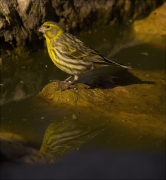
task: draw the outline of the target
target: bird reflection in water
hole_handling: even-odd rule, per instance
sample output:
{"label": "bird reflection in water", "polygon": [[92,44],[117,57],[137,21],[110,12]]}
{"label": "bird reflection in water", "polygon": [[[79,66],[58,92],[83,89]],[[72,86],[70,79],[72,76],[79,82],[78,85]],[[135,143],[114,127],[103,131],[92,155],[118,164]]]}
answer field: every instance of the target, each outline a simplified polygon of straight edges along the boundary
{"label": "bird reflection in water", "polygon": [[48,127],[45,133],[44,137],[40,151],[42,153],[52,157],[56,157],[74,149],[79,149],[79,146],[87,142],[96,136],[102,131],[103,131],[102,125],[98,124],[97,128],[95,124],[89,124],[82,122],[77,119],[75,115],[71,115],[73,116],[62,121],[62,119],[58,120],[54,120]]}

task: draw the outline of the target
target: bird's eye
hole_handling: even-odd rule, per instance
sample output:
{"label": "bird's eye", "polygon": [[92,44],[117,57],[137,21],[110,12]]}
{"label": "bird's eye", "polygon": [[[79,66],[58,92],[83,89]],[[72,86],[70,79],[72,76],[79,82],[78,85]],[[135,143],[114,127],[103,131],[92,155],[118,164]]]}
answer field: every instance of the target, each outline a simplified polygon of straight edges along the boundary
{"label": "bird's eye", "polygon": [[47,29],[51,28],[49,27],[51,26],[46,26]]}

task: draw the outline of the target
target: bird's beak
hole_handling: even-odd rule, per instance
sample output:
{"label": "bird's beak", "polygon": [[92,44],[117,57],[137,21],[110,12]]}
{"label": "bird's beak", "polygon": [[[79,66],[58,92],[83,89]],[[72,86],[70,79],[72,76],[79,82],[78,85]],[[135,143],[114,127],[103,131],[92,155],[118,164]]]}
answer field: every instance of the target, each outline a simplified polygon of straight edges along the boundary
{"label": "bird's beak", "polygon": [[41,26],[38,30],[40,32],[45,33],[45,27]]}

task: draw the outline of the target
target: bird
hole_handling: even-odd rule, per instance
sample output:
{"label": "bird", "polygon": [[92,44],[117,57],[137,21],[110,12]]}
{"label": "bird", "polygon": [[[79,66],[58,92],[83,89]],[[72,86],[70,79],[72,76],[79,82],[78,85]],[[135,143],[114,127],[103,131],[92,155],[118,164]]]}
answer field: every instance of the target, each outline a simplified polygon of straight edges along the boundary
{"label": "bird", "polygon": [[38,31],[42,33],[46,40],[47,47],[49,56],[55,65],[60,69],[70,75],[70,76],[62,82],[68,85],[62,90],[64,90],[68,89],[72,84],[73,84],[77,81],[80,75],[91,71],[96,68],[103,66],[113,65],[118,66],[124,68],[131,69],[131,67],[115,62],[105,57],[97,51],[87,46],[80,40],[71,34],[62,29],[61,27],[58,23],[50,21],[47,21],[42,24]]}

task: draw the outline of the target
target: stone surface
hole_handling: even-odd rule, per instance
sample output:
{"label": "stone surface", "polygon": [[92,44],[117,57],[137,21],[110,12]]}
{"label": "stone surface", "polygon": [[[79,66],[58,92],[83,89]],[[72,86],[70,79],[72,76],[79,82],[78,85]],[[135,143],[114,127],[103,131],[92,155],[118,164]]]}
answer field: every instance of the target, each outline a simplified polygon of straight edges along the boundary
{"label": "stone surface", "polygon": [[58,90],[58,84],[53,82],[46,85],[43,90],[36,96],[44,99],[50,103],[60,107],[71,109],[84,108],[83,113],[93,113],[98,112],[106,117],[110,117],[118,122],[124,121],[128,127],[133,128],[137,127],[141,129],[142,131],[152,135],[164,138],[165,130],[164,123],[165,125],[164,106],[164,101],[163,96],[165,89],[165,82],[164,80],[165,72],[162,73],[147,71],[130,70],[129,77],[123,73],[123,76],[119,76],[120,80],[119,83],[117,80],[116,84],[121,84],[116,86],[112,85],[110,81],[105,82],[101,84],[99,79],[96,81],[100,83],[95,83],[96,87],[90,86],[83,84],[76,84],[74,89],[65,90],[65,91]]}
{"label": "stone surface", "polygon": [[147,18],[133,22],[133,32],[132,36],[135,36],[133,37],[141,42],[139,43],[150,43],[156,45],[161,48],[165,50],[166,46],[166,19],[166,3],[163,4],[163,5],[151,12],[151,13]]}
{"label": "stone surface", "polygon": [[163,5],[151,12],[151,13],[147,18],[140,20],[134,22],[133,27],[136,32],[142,34],[143,34],[162,35],[166,35],[166,4],[165,2]]}

